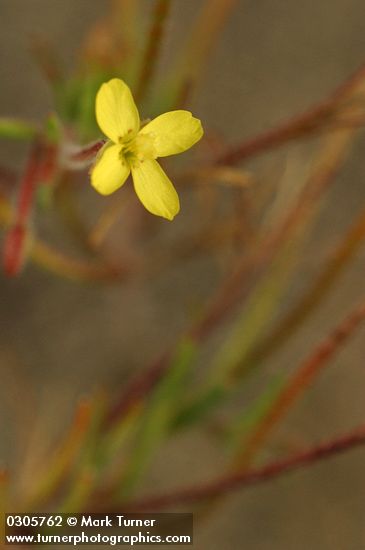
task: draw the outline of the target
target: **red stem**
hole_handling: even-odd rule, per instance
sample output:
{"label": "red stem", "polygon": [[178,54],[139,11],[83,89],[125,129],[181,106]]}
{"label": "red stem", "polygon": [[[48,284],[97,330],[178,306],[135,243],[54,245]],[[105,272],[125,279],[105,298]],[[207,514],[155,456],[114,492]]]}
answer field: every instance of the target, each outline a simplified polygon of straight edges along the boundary
{"label": "red stem", "polygon": [[71,160],[76,162],[83,161],[91,160],[100,150],[104,145],[106,142],[105,138],[98,141],[81,149],[78,152],[71,155]]}
{"label": "red stem", "polygon": [[189,488],[174,492],[148,497],[128,504],[128,510],[149,510],[164,509],[184,505],[196,503],[203,500],[220,496],[234,490],[240,489],[272,479],[302,467],[307,467],[319,461],[365,444],[365,425],[354,431],[284,459],[270,463],[263,467],[253,469],[244,473],[235,473],[224,476],[201,486],[193,486]]}
{"label": "red stem", "polygon": [[58,166],[58,146],[49,144],[44,147],[44,152],[42,162],[40,166],[39,177],[39,181],[44,184],[51,184],[54,180]]}
{"label": "red stem", "polygon": [[159,53],[164,33],[164,28],[169,12],[171,5],[171,0],[156,0],[154,8],[153,20],[146,46],[143,58],[143,63],[136,93],[136,97],[138,101],[142,101],[147,91],[153,77],[157,62],[159,58]]}
{"label": "red stem", "polygon": [[314,350],[302,363],[279,394],[272,406],[257,428],[253,432],[245,443],[245,447],[241,455],[240,463],[248,464],[256,454],[266,440],[272,430],[288,411],[294,402],[312,382],[348,340],[365,320],[365,300],[348,315],[335,328]]}
{"label": "red stem", "polygon": [[322,122],[326,122],[335,111],[340,101],[344,99],[365,76],[365,66],[363,63],[348,79],[339,86],[336,89],[329,97],[318,105],[313,106],[306,111],[287,120],[271,129],[266,130],[247,140],[233,147],[216,158],[215,163],[223,165],[232,165],[260,154],[268,150],[284,144],[291,140],[316,131]]}
{"label": "red stem", "polygon": [[32,147],[28,162],[20,188],[17,211],[15,223],[20,225],[26,222],[31,209],[34,194],[37,182],[40,172],[41,146],[38,142]]}
{"label": "red stem", "polygon": [[23,178],[20,185],[20,189],[13,227],[9,231],[5,239],[3,258],[5,271],[9,276],[13,276],[20,272],[23,263],[27,232],[27,224],[32,207],[35,190],[40,177],[42,148],[39,141],[33,144]]}

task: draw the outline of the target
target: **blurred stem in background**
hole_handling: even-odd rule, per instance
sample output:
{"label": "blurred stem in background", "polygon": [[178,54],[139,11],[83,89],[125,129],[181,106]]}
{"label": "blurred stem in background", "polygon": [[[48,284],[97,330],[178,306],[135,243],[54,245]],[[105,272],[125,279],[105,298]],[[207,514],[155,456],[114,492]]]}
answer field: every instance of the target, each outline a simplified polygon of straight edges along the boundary
{"label": "blurred stem in background", "polygon": [[187,39],[177,60],[171,78],[171,84],[175,90],[175,106],[181,108],[188,104],[192,94],[202,76],[210,54],[217,41],[224,29],[224,25],[234,10],[237,0],[208,0],[203,3],[200,11],[197,16],[193,27],[187,35]]}
{"label": "blurred stem in background", "polygon": [[148,90],[155,72],[156,66],[159,56],[164,30],[169,12],[171,8],[171,0],[156,0],[154,8],[153,19],[149,33],[148,39],[146,43],[142,61],[141,71],[138,80],[136,92],[136,102],[142,102]]}

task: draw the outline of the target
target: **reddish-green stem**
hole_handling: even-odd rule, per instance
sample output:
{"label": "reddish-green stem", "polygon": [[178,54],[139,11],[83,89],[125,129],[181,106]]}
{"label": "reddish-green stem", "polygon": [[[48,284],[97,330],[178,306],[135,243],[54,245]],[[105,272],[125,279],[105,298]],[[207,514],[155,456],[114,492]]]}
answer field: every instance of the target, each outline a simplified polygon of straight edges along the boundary
{"label": "reddish-green stem", "polygon": [[42,148],[40,142],[36,142],[32,147],[29,157],[25,172],[20,185],[20,189],[13,227],[9,231],[5,239],[3,261],[6,274],[10,276],[16,275],[20,270],[24,260],[24,253],[26,242],[28,220],[32,209],[34,195],[40,174]]}
{"label": "reddish-green stem", "polygon": [[78,152],[74,153],[70,156],[70,160],[74,162],[79,162],[93,160],[94,158],[107,141],[105,139],[101,139],[80,149]]}
{"label": "reddish-green stem", "polygon": [[299,367],[279,394],[266,414],[259,424],[245,442],[243,450],[240,454],[236,461],[240,469],[250,463],[280,420],[284,417],[293,404],[302,394],[342,348],[359,327],[365,320],[365,299],[363,302],[356,306],[335,328],[314,350],[299,366]]}
{"label": "reddish-green stem", "polygon": [[128,510],[146,510],[169,509],[173,507],[191,505],[260,483],[276,478],[284,474],[297,469],[310,466],[320,461],[337,455],[365,444],[365,425],[343,436],[331,440],[302,452],[289,457],[246,472],[229,474],[203,485],[194,486],[184,489],[164,494],[148,497],[128,504]]}
{"label": "reddish-green stem", "polygon": [[294,139],[315,133],[320,127],[331,122],[340,104],[353,90],[357,85],[365,76],[365,66],[363,65],[343,83],[323,102],[310,108],[306,111],[287,120],[277,125],[273,128],[258,134],[229,149],[216,158],[215,163],[225,165],[232,165],[250,158],[254,157],[267,151],[278,147]]}
{"label": "reddish-green stem", "polygon": [[271,333],[259,342],[252,352],[242,363],[237,365],[236,371],[240,371],[250,364],[255,364],[262,361],[272,353],[280,348],[313,311],[321,303],[355,255],[364,241],[365,237],[365,209],[363,209],[353,222],[347,232],[334,251],[333,255],[329,258],[319,275],[297,303],[280,322],[276,324]]}
{"label": "reddish-green stem", "polygon": [[171,0],[156,0],[153,17],[153,19],[142,62],[142,66],[136,93],[136,99],[141,102],[147,92],[153,77],[159,57],[159,53],[161,46],[166,22],[171,4]]}

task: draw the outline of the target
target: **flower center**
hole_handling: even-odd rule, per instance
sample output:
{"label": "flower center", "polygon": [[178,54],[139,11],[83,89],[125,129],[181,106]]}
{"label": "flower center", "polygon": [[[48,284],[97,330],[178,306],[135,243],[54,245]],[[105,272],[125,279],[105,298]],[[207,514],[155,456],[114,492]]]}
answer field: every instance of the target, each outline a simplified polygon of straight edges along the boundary
{"label": "flower center", "polygon": [[149,160],[157,158],[153,137],[147,134],[138,134],[135,138],[128,142],[123,144],[120,153],[126,160],[130,165],[136,165],[145,160]]}

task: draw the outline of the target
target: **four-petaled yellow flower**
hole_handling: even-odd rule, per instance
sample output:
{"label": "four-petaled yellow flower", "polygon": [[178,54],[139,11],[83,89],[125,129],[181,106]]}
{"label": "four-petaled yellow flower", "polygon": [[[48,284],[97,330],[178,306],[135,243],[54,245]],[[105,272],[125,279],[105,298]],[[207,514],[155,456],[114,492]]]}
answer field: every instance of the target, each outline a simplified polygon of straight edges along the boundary
{"label": "four-petaled yellow flower", "polygon": [[159,116],[141,128],[139,114],[128,86],[121,79],[113,79],[101,86],[96,97],[96,116],[98,124],[109,140],[102,149],[91,171],[91,183],[98,192],[104,195],[111,194],[123,185],[131,171],[136,193],[147,210],[153,214],[172,220],[179,211],[179,199],[176,191],[168,177],[155,159],[183,152],[195,144],[204,135],[200,121],[192,116],[190,112],[182,110],[171,111]]}

